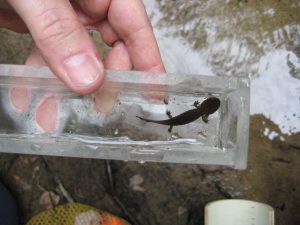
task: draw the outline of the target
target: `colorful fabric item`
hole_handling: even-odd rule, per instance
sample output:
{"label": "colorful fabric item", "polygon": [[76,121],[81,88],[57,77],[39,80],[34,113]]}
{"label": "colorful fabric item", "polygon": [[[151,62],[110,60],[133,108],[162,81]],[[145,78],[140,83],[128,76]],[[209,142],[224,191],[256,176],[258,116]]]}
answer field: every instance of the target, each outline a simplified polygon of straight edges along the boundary
{"label": "colorful fabric item", "polygon": [[111,214],[90,206],[77,203],[70,203],[65,205],[61,205],[40,213],[32,218],[26,225],[58,225],[56,224],[63,225],[130,225],[129,223],[122,219]]}

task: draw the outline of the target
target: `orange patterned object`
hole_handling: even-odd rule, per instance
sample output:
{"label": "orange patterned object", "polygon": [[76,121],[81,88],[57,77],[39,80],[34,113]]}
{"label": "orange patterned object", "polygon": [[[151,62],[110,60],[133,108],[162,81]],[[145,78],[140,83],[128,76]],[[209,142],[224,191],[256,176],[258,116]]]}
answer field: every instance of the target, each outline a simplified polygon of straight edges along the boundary
{"label": "orange patterned object", "polygon": [[26,225],[54,225],[58,224],[63,225],[130,225],[129,223],[122,219],[107,212],[102,211],[96,208],[90,206],[77,203],[68,203],[70,204],[61,205],[56,207],[40,213],[32,218],[30,220]]}

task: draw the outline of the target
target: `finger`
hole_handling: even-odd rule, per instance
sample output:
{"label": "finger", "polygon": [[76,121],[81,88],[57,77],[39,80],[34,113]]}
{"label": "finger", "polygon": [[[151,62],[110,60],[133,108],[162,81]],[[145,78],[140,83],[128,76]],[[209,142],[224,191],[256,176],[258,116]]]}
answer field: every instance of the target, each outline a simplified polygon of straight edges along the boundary
{"label": "finger", "polygon": [[104,19],[100,21],[94,19],[85,14],[76,4],[73,4],[73,8],[74,7],[78,17],[80,21],[87,29],[91,29],[96,30],[100,33],[102,39],[107,45],[112,47],[115,42],[117,41],[121,41],[120,37],[118,35],[114,30],[107,19]]}
{"label": "finger", "polygon": [[53,0],[49,1],[39,0],[8,0],[24,21],[32,35],[45,60],[54,72],[74,91],[81,94],[87,94],[93,92],[102,84],[104,76],[104,69],[96,48],[82,25],[79,21],[69,2],[64,0]]}
{"label": "finger", "polygon": [[80,5],[76,2],[72,2],[72,6],[74,10],[77,15],[80,22],[85,26],[89,26],[95,24],[99,22],[99,20],[91,17],[86,14],[82,9]]}
{"label": "finger", "polygon": [[119,41],[118,41],[114,43],[114,44],[106,59],[105,63],[105,67],[106,69],[121,70],[131,70],[132,68],[132,63],[131,63],[129,54],[126,47],[123,42]]}
{"label": "finger", "polygon": [[59,122],[60,102],[59,98],[53,95],[51,95],[45,94],[44,96],[39,102],[36,108],[35,114],[35,118],[36,124],[42,131],[48,133],[52,133],[56,131],[59,126]]}
{"label": "finger", "polygon": [[120,38],[124,41],[129,53],[134,69],[141,70],[157,72],[164,72],[165,70],[161,58],[157,44],[146,12],[142,2],[139,0],[123,1],[125,0],[115,0],[110,2],[111,4],[108,13],[108,19],[111,25]]}
{"label": "finger", "polygon": [[[111,25],[120,38],[124,41],[129,53],[134,69],[153,72],[165,72],[165,70],[154,35],[152,28],[147,16],[144,6],[140,0],[131,0],[129,5],[128,1],[116,0],[111,2],[111,5],[108,14],[108,19]],[[152,100],[162,100],[167,98],[165,85],[155,85],[147,84],[145,86],[145,90],[150,90],[154,88],[159,91],[145,93],[144,96]]]}
{"label": "finger", "polygon": [[[32,89],[25,87],[16,85],[12,86],[12,87],[9,92],[10,100],[11,104],[16,111],[26,113],[29,109],[31,103],[32,97]],[[33,45],[29,56],[26,60],[25,64],[27,65],[36,66],[45,66],[46,64],[42,57],[41,56],[39,50],[35,47],[37,46]],[[24,81],[26,81],[26,78],[16,77],[12,77],[12,79],[15,79],[17,84],[18,83],[20,84]]]}
{"label": "finger", "polygon": [[[116,41],[113,46],[106,59],[105,64],[105,69],[122,70],[130,70],[132,69],[132,65],[128,51],[125,45],[122,41]],[[145,85],[145,90],[150,90],[153,88],[157,89],[155,90],[160,90],[160,92],[158,91],[145,93],[143,94],[146,98],[154,100],[162,100],[167,98],[165,94],[165,86],[163,85]],[[102,105],[105,105],[107,110],[107,105],[111,106],[113,104],[107,104],[108,101],[101,101],[105,103],[99,104],[100,100],[98,102],[98,107],[95,108],[101,108],[99,105],[100,105],[104,108]],[[116,100],[112,97],[111,97],[109,102],[113,102]],[[109,96],[114,96],[115,95],[111,95]]]}
{"label": "finger", "polygon": [[0,9],[0,27],[9,29],[19,33],[24,33],[28,32],[28,30],[25,24],[22,20],[13,10],[5,9]]}
{"label": "finger", "polygon": [[115,42],[120,40],[120,37],[118,35],[111,26],[107,20],[103,20],[97,27],[97,29],[99,32],[103,41],[109,46],[113,46]]}
{"label": "finger", "polygon": [[[35,112],[35,120],[36,124],[43,132],[52,133],[56,131],[59,125],[59,121],[60,111],[59,109],[60,101],[56,96],[49,94],[45,94],[40,100],[36,107]],[[42,57],[40,52],[34,44],[33,44],[30,55],[27,59],[25,64],[28,65],[41,67],[46,65],[46,63]],[[21,96],[23,97],[19,96],[18,101],[27,102],[32,99],[26,99],[26,95]],[[31,89],[27,89],[25,88],[23,89],[16,90],[18,91],[25,92],[25,94],[27,90],[31,95]]]}
{"label": "finger", "polygon": [[41,55],[41,53],[39,49],[37,48],[35,44],[33,44],[31,48],[31,52],[27,59],[26,60],[25,65],[27,65],[39,67],[46,66],[46,62],[45,61]]}
{"label": "finger", "polygon": [[[105,68],[107,69],[118,70],[130,70],[132,66],[129,55],[127,51],[126,47],[123,42],[119,41],[118,40],[113,46],[105,62]],[[119,91],[122,88],[120,84],[118,87],[114,87],[114,89],[102,88],[95,92],[93,96],[93,100],[95,107],[96,111],[105,115],[107,115],[111,114],[114,108],[115,104]]]}
{"label": "finger", "polygon": [[107,15],[108,10],[110,5],[111,0],[75,0],[75,1],[80,7],[84,13],[90,17],[99,21],[100,20],[104,19]]}

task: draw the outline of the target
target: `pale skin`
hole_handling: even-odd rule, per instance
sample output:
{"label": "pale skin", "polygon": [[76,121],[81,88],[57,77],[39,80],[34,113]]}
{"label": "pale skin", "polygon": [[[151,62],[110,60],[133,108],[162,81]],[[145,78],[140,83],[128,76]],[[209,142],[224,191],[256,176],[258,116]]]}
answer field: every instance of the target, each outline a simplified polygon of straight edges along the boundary
{"label": "pale skin", "polygon": [[[46,65],[73,91],[79,94],[90,94],[99,89],[103,82],[105,69],[124,70],[137,70],[153,72],[165,72],[155,37],[143,4],[141,0],[25,0],[0,0],[0,26],[21,33],[28,32],[32,35],[34,42],[31,53],[26,62],[27,65],[41,66]],[[39,125],[44,127],[43,131],[52,132],[56,129],[57,117],[55,111],[60,107],[51,99],[50,104],[41,102],[36,111],[36,120]],[[98,31],[104,41],[111,49],[105,61],[101,61],[101,54],[97,50],[88,33],[88,28]],[[18,110],[26,109],[26,106],[18,103],[27,101],[13,99],[31,96],[28,90],[20,90],[16,89],[11,96],[11,101],[23,106]],[[49,114],[53,119],[49,119]]]}
{"label": "pale skin", "polygon": [[[13,9],[1,9],[0,14],[0,27],[4,27],[19,32],[23,32],[30,31],[39,52],[32,56],[31,61],[37,61],[36,65],[44,61],[65,84],[75,92],[82,94],[88,94],[94,91],[102,84],[104,75],[104,68],[117,69],[131,69],[156,72],[165,72],[164,68],[153,32],[143,4],[141,0],[75,0],[71,1],[65,0],[6,0]],[[89,36],[85,28],[91,28],[99,31],[106,44],[112,47],[112,48],[105,62],[101,62],[101,58]],[[84,70],[89,67],[89,74]],[[83,66],[86,62],[88,66]]]}

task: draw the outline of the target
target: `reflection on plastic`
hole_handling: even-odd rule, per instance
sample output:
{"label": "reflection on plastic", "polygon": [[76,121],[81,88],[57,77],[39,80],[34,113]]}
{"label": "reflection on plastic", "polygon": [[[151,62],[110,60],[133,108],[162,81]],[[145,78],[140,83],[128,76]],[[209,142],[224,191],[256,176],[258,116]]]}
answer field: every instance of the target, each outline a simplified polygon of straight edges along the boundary
{"label": "reflection on plastic", "polygon": [[[248,146],[249,114],[249,82],[247,78],[234,78],[179,74],[153,74],[144,72],[124,71],[106,71],[106,80],[103,88],[91,96],[80,96],[71,92],[52,74],[48,68],[35,68],[26,66],[0,65],[0,78],[1,106],[4,112],[15,125],[14,127],[0,125],[0,137],[2,144],[0,151],[6,152],[12,150],[16,152],[53,155],[146,161],[225,165],[241,169],[246,168]],[[173,127],[172,132],[168,132],[165,126],[140,120],[136,116],[158,120],[162,118],[167,118],[166,111],[170,110],[174,116],[195,108],[193,104],[196,100],[201,102],[213,96],[221,100],[220,108],[209,116],[206,124],[200,118],[184,125]],[[30,106],[26,112],[16,111],[10,102],[10,89],[16,87],[25,88],[31,93]],[[151,98],[154,92],[160,94],[156,96],[167,96],[168,100]],[[39,152],[31,149],[33,145],[40,146]],[[22,82],[14,78],[21,77]]]}

